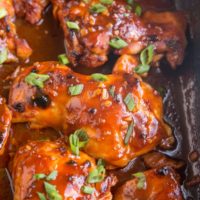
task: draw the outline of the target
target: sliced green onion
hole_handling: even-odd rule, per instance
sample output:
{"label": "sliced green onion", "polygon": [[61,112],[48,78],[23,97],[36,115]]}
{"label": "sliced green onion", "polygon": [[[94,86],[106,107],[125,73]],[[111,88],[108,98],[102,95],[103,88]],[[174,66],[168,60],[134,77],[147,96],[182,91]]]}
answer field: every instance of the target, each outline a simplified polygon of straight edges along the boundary
{"label": "sliced green onion", "polygon": [[76,130],[74,133],[74,134],[78,136],[79,140],[79,148],[81,148],[86,147],[84,146],[88,143],[89,139],[89,136],[88,138],[87,132],[81,129]]}
{"label": "sliced green onion", "polygon": [[48,199],[53,200],[62,200],[63,199],[61,195],[59,193],[56,188],[57,187],[47,182],[44,182],[45,191],[46,191],[48,198]]}
{"label": "sliced green onion", "polygon": [[118,37],[111,39],[109,43],[111,47],[118,49],[120,49],[126,47],[128,45],[125,41]]}
{"label": "sliced green onion", "polygon": [[60,54],[58,57],[59,62],[62,64],[66,65],[70,63],[68,57],[67,58],[66,54]]}
{"label": "sliced green onion", "polygon": [[51,172],[46,178],[47,181],[54,180],[55,180],[58,174],[57,170],[55,170]]}
{"label": "sliced green onion", "polygon": [[0,64],[2,64],[7,60],[8,56],[8,52],[7,48],[4,48],[0,49]]}
{"label": "sliced green onion", "polygon": [[156,89],[160,96],[163,98],[165,97],[166,93],[167,92],[165,87],[159,87]]}
{"label": "sliced green onion", "polygon": [[149,71],[150,70],[150,66],[148,65],[143,65],[141,64],[137,66],[134,70],[137,74],[143,74]]}
{"label": "sliced green onion", "polygon": [[142,7],[138,4],[136,4],[135,9],[135,13],[137,16],[141,16],[142,12]]}
{"label": "sliced green onion", "polygon": [[138,182],[137,183],[137,188],[140,189],[145,189],[146,185],[146,177],[144,173],[143,172],[139,172],[132,175],[135,177],[136,177]]}
{"label": "sliced green onion", "polygon": [[116,96],[115,95],[115,86],[113,85],[109,88],[109,92],[112,97]]}
{"label": "sliced green onion", "polygon": [[103,5],[100,3],[99,3],[92,5],[90,8],[90,12],[95,13],[101,13],[105,11],[106,10],[108,9]]}
{"label": "sliced green onion", "polygon": [[44,86],[44,82],[48,80],[50,77],[49,75],[43,74],[39,74],[31,72],[30,74],[25,77],[25,82],[33,86],[38,86],[39,88],[43,88]]}
{"label": "sliced green onion", "polygon": [[124,144],[127,145],[132,134],[133,134],[134,122],[132,121],[130,125],[128,127],[126,135],[124,139]]}
{"label": "sliced green onion", "polygon": [[125,103],[127,107],[130,112],[133,111],[134,107],[135,107],[135,103],[132,93],[128,93],[126,97],[124,99],[124,103]]}
{"label": "sliced green onion", "polygon": [[154,53],[154,46],[152,45],[150,45],[142,51],[140,55],[140,58],[141,64],[137,66],[134,70],[137,74],[143,74],[149,71],[150,69],[150,65],[148,65],[152,62]]}
{"label": "sliced green onion", "polygon": [[81,188],[82,192],[83,192],[87,194],[93,194],[95,190],[95,189],[89,186],[82,186]]}
{"label": "sliced green onion", "polygon": [[46,198],[44,194],[39,192],[37,192],[38,196],[40,200],[46,200]]}
{"label": "sliced green onion", "polygon": [[150,45],[142,51],[140,55],[140,60],[142,65],[148,65],[152,62],[154,53],[154,46],[152,45]]}
{"label": "sliced green onion", "polygon": [[7,10],[4,8],[0,8],[0,19],[1,19],[7,16],[8,14]]}
{"label": "sliced green onion", "polygon": [[100,1],[102,4],[111,5],[113,2],[113,0],[100,0]]}
{"label": "sliced green onion", "polygon": [[102,165],[105,166],[105,161],[104,160],[100,158],[99,160],[98,158],[97,165],[98,166]]}
{"label": "sliced green onion", "polygon": [[77,135],[73,134],[72,133],[69,137],[69,141],[71,150],[73,154],[78,156],[79,154],[79,140]]}
{"label": "sliced green onion", "polygon": [[130,11],[132,10],[132,7],[130,5],[126,5],[125,8]]}
{"label": "sliced green onion", "polygon": [[126,1],[129,5],[133,5],[134,4],[134,0],[126,0]]}
{"label": "sliced green onion", "polygon": [[108,80],[107,76],[103,74],[99,73],[95,73],[91,75],[91,78],[96,81],[104,81]]}
{"label": "sliced green onion", "polygon": [[73,154],[78,156],[79,154],[79,149],[82,148],[88,143],[89,139],[88,135],[87,135],[86,131],[80,129],[78,130],[77,130],[72,134],[69,136],[69,141],[71,150]]}
{"label": "sliced green onion", "polygon": [[98,165],[94,170],[90,172],[87,178],[87,182],[90,183],[95,183],[102,182],[105,176],[105,171],[106,173],[104,166],[102,165]]}
{"label": "sliced green onion", "polygon": [[37,173],[39,174],[35,174],[33,177],[37,180],[43,179],[46,178],[46,175],[42,173]]}
{"label": "sliced green onion", "polygon": [[71,96],[75,96],[81,94],[84,88],[84,85],[82,84],[77,84],[79,85],[70,86],[69,88],[69,92]]}
{"label": "sliced green onion", "polygon": [[80,29],[79,25],[75,22],[69,21],[66,22],[66,23],[69,29],[78,30]]}

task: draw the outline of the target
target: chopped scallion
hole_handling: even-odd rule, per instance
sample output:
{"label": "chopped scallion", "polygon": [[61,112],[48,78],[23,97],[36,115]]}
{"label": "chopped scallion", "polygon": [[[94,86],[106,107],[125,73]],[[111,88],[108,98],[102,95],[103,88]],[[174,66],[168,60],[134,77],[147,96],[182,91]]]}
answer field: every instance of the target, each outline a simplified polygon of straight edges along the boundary
{"label": "chopped scallion", "polygon": [[135,103],[132,93],[128,93],[126,97],[124,99],[124,103],[125,103],[127,107],[130,112],[133,111],[134,107],[135,107]]}
{"label": "chopped scallion", "polygon": [[106,10],[108,9],[103,5],[100,3],[99,3],[92,5],[90,8],[90,12],[95,13],[101,13],[105,11]]}
{"label": "chopped scallion", "polygon": [[85,194],[93,194],[95,190],[95,189],[89,186],[82,186],[81,189]]}
{"label": "chopped scallion", "polygon": [[39,74],[31,72],[30,74],[25,77],[25,82],[33,86],[38,86],[39,88],[43,88],[44,86],[44,82],[48,80],[50,77],[49,75],[43,74]]}
{"label": "chopped scallion", "polygon": [[84,85],[82,84],[77,84],[79,85],[74,85],[69,87],[69,92],[71,96],[75,96],[81,94],[84,88]]}
{"label": "chopped scallion", "polygon": [[79,30],[80,29],[79,25],[75,22],[69,21],[66,22],[68,28],[71,29],[75,30]]}
{"label": "chopped scallion", "polygon": [[132,175],[137,178],[137,188],[140,189],[145,189],[146,185],[146,177],[144,173],[143,172],[139,172]]}
{"label": "chopped scallion", "polygon": [[66,54],[60,54],[58,57],[59,62],[62,64],[66,65],[70,63],[68,57],[67,58]]}
{"label": "chopped scallion", "polygon": [[113,0],[100,0],[100,1],[102,4],[111,5],[113,2]]}
{"label": "chopped scallion", "polygon": [[107,76],[103,74],[99,73],[95,73],[91,75],[91,78],[96,81],[104,81],[108,80]]}
{"label": "chopped scallion", "polygon": [[116,49],[120,49],[126,47],[128,45],[125,41],[118,37],[111,39],[109,43],[111,47],[115,48]]}
{"label": "chopped scallion", "polygon": [[127,145],[132,134],[133,134],[134,122],[132,121],[130,125],[128,127],[127,132],[124,139],[124,144]]}

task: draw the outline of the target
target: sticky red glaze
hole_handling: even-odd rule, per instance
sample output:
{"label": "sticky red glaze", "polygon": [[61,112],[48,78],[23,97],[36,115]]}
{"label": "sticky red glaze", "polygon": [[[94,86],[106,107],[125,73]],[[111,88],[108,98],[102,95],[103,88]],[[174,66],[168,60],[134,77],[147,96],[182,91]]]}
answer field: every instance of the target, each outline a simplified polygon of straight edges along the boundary
{"label": "sticky red glaze", "polygon": [[[106,176],[102,182],[94,184],[87,184],[86,181],[88,175],[92,170],[96,168],[95,160],[84,153],[80,152],[80,156],[74,156],[70,151],[66,145],[61,141],[50,142],[48,141],[38,141],[36,142],[31,142],[24,146],[19,149],[15,156],[13,163],[13,167],[12,174],[15,192],[14,196],[14,200],[23,200],[27,199],[34,200],[39,200],[37,192],[45,193],[44,185],[44,181],[49,183],[55,185],[60,194],[63,198],[63,200],[76,199],[87,199],[85,200],[94,199],[102,199],[111,200],[112,196],[110,192],[110,187],[115,183],[115,177]],[[35,179],[33,175],[41,173],[47,175],[54,171],[55,169],[58,173],[56,179],[48,181],[44,179],[38,180]],[[82,192],[81,187],[84,185],[86,185],[94,188],[95,190],[93,194],[89,195]]]}
{"label": "sticky red glaze", "polygon": [[2,156],[4,154],[5,148],[9,135],[10,128],[11,122],[11,112],[8,108],[6,104],[4,99],[0,97],[0,156]]}
{"label": "sticky red glaze", "polygon": [[27,59],[31,55],[32,51],[27,42],[23,39],[18,38],[18,36],[16,32],[16,28],[14,22],[13,24],[15,17],[14,9],[13,7],[12,0],[4,0],[0,1],[0,9],[5,9],[7,13],[8,14],[4,17],[0,19],[0,51],[4,50],[2,49],[7,49],[8,53],[7,59],[6,62],[14,62],[18,61],[18,58],[23,59]]}
{"label": "sticky red glaze", "polygon": [[128,181],[118,189],[115,195],[114,200],[136,200],[134,199],[143,200],[183,200],[182,194],[181,193],[180,186],[177,180],[177,174],[170,168],[162,168],[160,169],[155,169],[147,171],[144,172],[145,178],[144,184],[144,188],[140,189],[137,186],[138,180],[137,178],[131,179],[133,180]]}
{"label": "sticky red glaze", "polygon": [[[109,42],[112,38],[119,37],[127,42],[128,46],[119,50],[114,50],[114,53],[119,55],[126,54],[134,55],[140,53],[144,48],[150,44],[154,45],[156,54],[158,55],[157,61],[165,55],[167,59],[173,68],[182,63],[186,42],[185,34],[186,22],[184,15],[179,12],[167,12],[145,11],[141,16],[137,16],[134,11],[134,7],[131,11],[130,8],[125,0],[114,0],[112,5],[105,5],[108,9],[101,13],[91,13],[90,10],[91,6],[101,1],[97,0],[92,0],[87,3],[74,0],[67,1],[59,0],[52,0],[54,10],[54,14],[59,20],[64,31],[67,54],[70,59],[71,63],[75,66],[80,64],[89,67],[97,67],[105,63],[108,59],[108,55],[111,50]],[[66,26],[66,21],[71,21],[76,22],[79,26],[81,30],[71,30]]]}
{"label": "sticky red glaze", "polygon": [[[132,159],[152,149],[164,138],[171,136],[171,130],[163,121],[163,109],[162,100],[158,93],[152,89],[149,85],[145,83],[136,75],[120,74],[107,75],[108,80],[104,82],[93,81],[91,77],[75,73],[65,66],[50,62],[37,63],[33,66],[26,69],[22,70],[14,82],[10,90],[9,105],[13,112],[13,122],[29,122],[32,128],[37,128],[52,127],[63,131],[67,135],[80,128],[86,130],[90,139],[83,151],[96,158],[102,158],[113,165],[120,166],[124,166]],[[51,77],[45,84],[44,88],[40,90],[25,83],[24,78],[32,71],[42,74],[47,74]],[[43,108],[39,107],[33,103],[36,97],[41,94],[49,99],[51,103],[47,108]],[[70,96],[68,89],[70,85],[84,84],[84,88],[82,94],[75,96]],[[129,92],[133,95],[135,103],[135,107],[133,111],[129,112],[123,100]],[[133,120],[134,122],[134,130],[130,138],[128,145],[124,145],[124,140],[128,127]],[[108,93],[111,86],[115,86],[115,94],[114,98]]]}

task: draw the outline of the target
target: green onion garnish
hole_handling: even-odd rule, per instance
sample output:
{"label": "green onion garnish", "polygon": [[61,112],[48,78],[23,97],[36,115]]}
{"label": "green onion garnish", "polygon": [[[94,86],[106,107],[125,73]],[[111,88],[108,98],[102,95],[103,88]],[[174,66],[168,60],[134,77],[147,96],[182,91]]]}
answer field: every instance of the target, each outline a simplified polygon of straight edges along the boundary
{"label": "green onion garnish", "polygon": [[99,73],[95,73],[91,75],[91,78],[96,81],[104,81],[108,80],[107,76],[103,74]]}
{"label": "green onion garnish", "polygon": [[124,144],[127,145],[131,136],[133,132],[134,124],[133,120],[130,125],[128,127],[126,135],[124,139]]}
{"label": "green onion garnish", "polygon": [[141,64],[137,66],[134,70],[137,74],[143,74],[149,71],[150,70],[150,66],[148,65],[143,65]]}
{"label": "green onion garnish", "polygon": [[59,62],[62,64],[66,65],[70,63],[68,57],[67,58],[66,54],[60,54],[58,57]]}
{"label": "green onion garnish", "polygon": [[138,4],[136,4],[135,9],[135,13],[137,16],[141,16],[142,12],[142,7]]}
{"label": "green onion garnish", "polygon": [[120,49],[126,47],[128,45],[125,41],[118,37],[111,39],[109,43],[111,47],[115,48],[116,49]]}
{"label": "green onion garnish", "polygon": [[106,173],[104,166],[102,165],[98,165],[94,170],[90,172],[87,178],[87,182],[90,183],[95,183],[102,182],[105,176],[105,171]]}
{"label": "green onion garnish", "polygon": [[78,24],[76,22],[68,21],[66,23],[69,29],[78,30],[80,29]]}
{"label": "green onion garnish", "polygon": [[85,194],[90,194],[94,193],[95,189],[89,186],[82,186],[81,188],[82,192],[87,193]]}
{"label": "green onion garnish", "polygon": [[108,9],[103,5],[100,3],[99,3],[92,5],[90,8],[90,12],[95,13],[101,13],[105,11],[106,10]]}
{"label": "green onion garnish", "polygon": [[86,131],[85,131],[81,129],[80,129],[78,130],[77,130],[72,134],[69,136],[69,142],[71,150],[73,154],[78,156],[79,154],[79,149],[84,147],[87,144],[89,139],[87,134]]}
{"label": "green onion garnish", "polygon": [[39,174],[35,174],[34,177],[36,180],[40,180],[41,179],[46,178],[46,175],[42,173],[37,173]]}
{"label": "green onion garnish", "polygon": [[115,86],[113,85],[109,88],[109,92],[112,97],[116,96],[115,95]]}
{"label": "green onion garnish", "polygon": [[145,189],[146,185],[146,177],[144,173],[143,172],[139,172],[132,175],[135,177],[136,177],[138,182],[137,183],[137,188],[140,189]]}
{"label": "green onion garnish", "polygon": [[113,2],[113,0],[100,0],[100,1],[102,4],[111,5]]}
{"label": "green onion garnish", "polygon": [[38,86],[39,88],[43,88],[44,86],[44,82],[48,80],[50,77],[49,75],[43,74],[39,74],[31,72],[30,74],[25,77],[25,82],[33,86]]}
{"label": "green onion garnish", "polygon": [[71,96],[75,96],[81,94],[84,88],[84,85],[82,84],[77,84],[79,85],[74,85],[69,87],[69,92]]}
{"label": "green onion garnish", "polygon": [[150,45],[142,51],[140,55],[140,60],[141,64],[137,66],[134,70],[136,73],[141,74],[148,72],[150,68],[150,63],[152,62],[154,53],[154,46],[152,45]]}
{"label": "green onion garnish", "polygon": [[46,191],[48,199],[53,200],[62,200],[62,197],[59,193],[56,188],[57,187],[47,182],[44,182],[45,191]]}
{"label": "green onion garnish", "polygon": [[46,198],[44,194],[39,192],[37,192],[38,196],[40,200],[46,200]]}
{"label": "green onion garnish", "polygon": [[129,5],[133,5],[134,4],[134,0],[126,0],[126,1]]}
{"label": "green onion garnish", "polygon": [[132,93],[128,93],[126,97],[124,99],[124,103],[125,103],[127,107],[130,112],[133,111],[134,107],[135,107],[135,103]]}
{"label": "green onion garnish", "polygon": [[58,174],[57,170],[55,170],[51,172],[46,178],[47,181],[54,180],[55,180]]}

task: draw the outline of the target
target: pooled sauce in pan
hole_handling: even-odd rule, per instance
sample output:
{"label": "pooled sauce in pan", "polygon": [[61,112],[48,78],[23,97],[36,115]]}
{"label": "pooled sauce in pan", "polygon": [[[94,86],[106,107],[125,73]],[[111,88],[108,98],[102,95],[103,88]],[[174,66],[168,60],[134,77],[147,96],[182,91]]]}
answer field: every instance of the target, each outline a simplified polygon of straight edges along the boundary
{"label": "pooled sauce in pan", "polygon": [[[26,63],[8,64],[0,68],[0,94],[7,98],[10,82],[9,77],[18,66],[27,66],[37,61],[50,61],[57,60],[58,55],[65,52],[63,41],[63,34],[58,24],[52,16],[51,7],[49,7],[46,12],[44,19],[39,26],[31,25],[21,19],[17,19],[17,32],[22,38],[26,38],[33,51],[30,61]],[[165,120],[171,125],[176,138],[177,139],[176,144],[172,150],[163,152],[178,159],[187,159],[182,152],[182,138],[179,121],[172,94],[173,81],[176,77],[170,69],[164,70],[157,68],[153,68],[145,81],[149,83],[156,89],[161,90],[164,97],[165,113]],[[47,139],[54,140],[60,137],[60,133],[52,129],[38,130],[30,130],[27,124],[13,124],[11,129],[10,140],[8,148],[10,154],[0,159],[0,199],[7,200],[12,200],[12,191],[9,180],[9,177],[5,168],[8,168],[9,155],[12,157],[17,148],[18,148],[30,140],[43,140]],[[139,157],[129,163],[124,169],[116,170],[112,172],[118,177],[119,182],[117,186],[121,185],[125,181],[129,179],[134,172],[143,171],[145,167],[143,162]],[[159,11],[174,10],[174,6],[171,0],[139,0],[144,9],[153,9]],[[109,62],[103,66],[95,69],[83,68],[75,68],[74,71],[86,74],[90,74],[95,72],[110,73],[116,60],[116,56],[110,55]],[[185,177],[184,172],[181,172],[182,176],[182,181]],[[167,65],[164,62],[163,65]]]}

